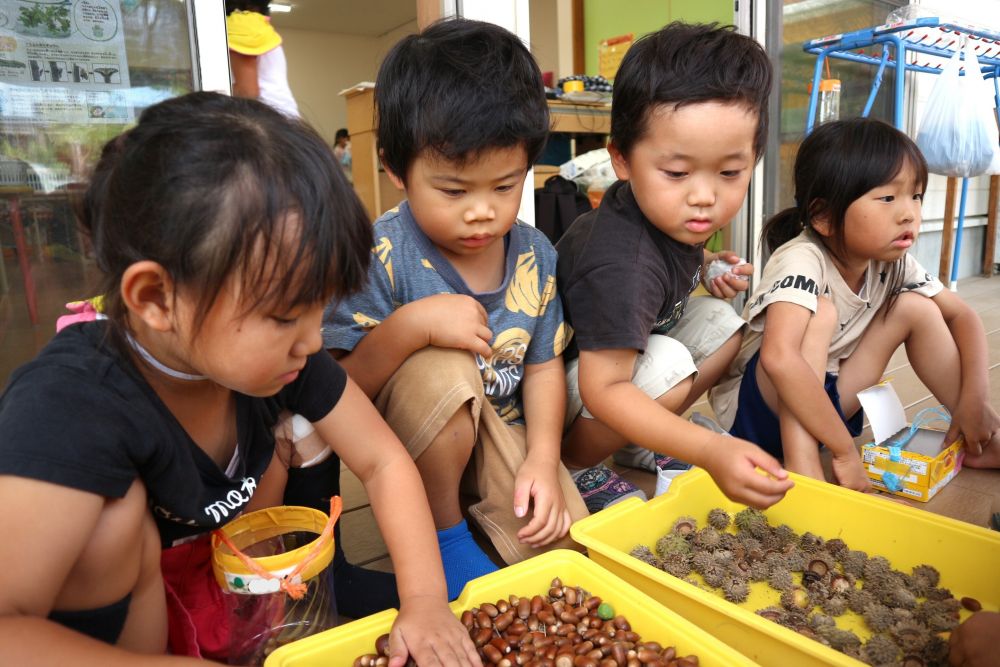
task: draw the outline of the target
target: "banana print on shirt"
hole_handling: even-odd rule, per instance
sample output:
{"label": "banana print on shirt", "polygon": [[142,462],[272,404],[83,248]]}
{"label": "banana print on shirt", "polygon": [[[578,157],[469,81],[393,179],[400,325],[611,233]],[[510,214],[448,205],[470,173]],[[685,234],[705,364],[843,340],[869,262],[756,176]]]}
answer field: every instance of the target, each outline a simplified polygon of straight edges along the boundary
{"label": "banana print on shirt", "polygon": [[555,273],[557,258],[551,243],[537,229],[519,222],[512,227],[505,242],[506,265],[500,290],[481,294],[472,292],[455,269],[422,232],[405,202],[397,211],[387,213],[374,225],[372,259],[366,288],[331,304],[324,316],[323,340],[326,348],[352,350],[363,337],[403,305],[437,294],[465,294],[478,300],[487,311],[488,325],[495,337],[490,341],[492,352],[487,358],[475,357],[490,405],[508,423],[524,423],[521,387],[526,365],[544,363],[563,353],[573,330],[564,322],[562,309],[557,294]]}

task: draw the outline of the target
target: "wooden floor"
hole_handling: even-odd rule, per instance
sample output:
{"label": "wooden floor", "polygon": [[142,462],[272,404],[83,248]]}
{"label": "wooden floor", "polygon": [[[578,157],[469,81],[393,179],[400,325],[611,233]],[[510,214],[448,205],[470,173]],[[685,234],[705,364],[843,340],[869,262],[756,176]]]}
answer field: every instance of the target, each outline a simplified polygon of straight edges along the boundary
{"label": "wooden floor", "polygon": [[[1000,470],[984,471],[965,468],[928,503],[911,503],[923,510],[982,526],[988,526],[991,515],[1000,511]],[[345,551],[352,562],[375,569],[391,571],[391,564],[363,488],[357,478],[345,468],[342,475],[342,489],[345,509],[342,520],[342,537]],[[964,279],[959,286],[959,293],[980,315],[987,333],[992,406],[1000,412],[1000,276],[989,279],[979,278]],[[900,349],[893,358],[886,372],[906,409],[907,416],[911,417],[919,410],[937,403],[909,365],[904,349]],[[618,471],[652,496],[656,478],[652,474],[619,467]],[[712,414],[708,404],[703,401],[692,407],[692,411]],[[870,430],[866,424],[865,432],[857,440],[859,445],[870,440]]]}

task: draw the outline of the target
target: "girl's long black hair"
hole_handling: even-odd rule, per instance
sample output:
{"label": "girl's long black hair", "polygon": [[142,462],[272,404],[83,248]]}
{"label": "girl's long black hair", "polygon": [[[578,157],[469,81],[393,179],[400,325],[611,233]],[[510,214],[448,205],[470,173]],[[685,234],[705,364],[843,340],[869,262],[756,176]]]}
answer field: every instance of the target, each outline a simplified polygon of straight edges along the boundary
{"label": "girl's long black hair", "polygon": [[[889,182],[908,164],[913,168],[922,190],[926,189],[928,174],[925,160],[916,144],[902,132],[881,121],[865,117],[825,123],[817,127],[801,144],[794,164],[795,205],[776,214],[765,223],[762,232],[762,245],[770,253],[794,238],[818,216],[828,219],[832,233],[828,238],[828,249],[835,258],[843,254],[846,211],[852,203],[871,190]],[[888,278],[891,289],[886,314],[894,302],[902,283],[904,258],[900,258],[891,267]]]}
{"label": "girl's long black hair", "polygon": [[79,208],[80,223],[91,239],[103,278],[102,293],[114,343],[121,345],[129,323],[119,289],[124,271],[135,262],[151,259],[164,267],[176,285],[196,296],[195,331],[228,279],[238,275],[246,312],[263,305],[292,308],[346,295],[361,288],[366,281],[373,231],[367,215],[325,141],[312,129],[258,101],[199,91],[165,101],[146,109],[134,128],[107,143]]}

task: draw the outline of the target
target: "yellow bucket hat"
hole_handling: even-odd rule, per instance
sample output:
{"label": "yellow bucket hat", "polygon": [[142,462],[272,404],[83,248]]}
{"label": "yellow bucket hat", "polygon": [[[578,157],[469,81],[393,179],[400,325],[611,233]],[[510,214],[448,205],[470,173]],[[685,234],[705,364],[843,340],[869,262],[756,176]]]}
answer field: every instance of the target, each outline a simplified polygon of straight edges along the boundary
{"label": "yellow bucket hat", "polygon": [[243,55],[258,56],[268,52],[280,45],[282,41],[281,37],[270,23],[269,18],[256,12],[242,11],[235,11],[227,16],[226,21],[228,48]]}

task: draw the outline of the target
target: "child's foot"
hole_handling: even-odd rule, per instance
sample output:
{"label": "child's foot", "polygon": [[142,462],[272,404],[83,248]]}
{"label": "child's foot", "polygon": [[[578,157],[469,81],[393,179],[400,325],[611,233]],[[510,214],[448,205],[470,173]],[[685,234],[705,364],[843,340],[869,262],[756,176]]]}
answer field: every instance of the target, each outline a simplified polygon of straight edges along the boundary
{"label": "child's foot", "polygon": [[962,463],[963,467],[996,469],[1000,467],[1000,435],[995,435],[985,447],[983,447],[981,453],[977,455],[972,453],[970,449],[966,448],[965,452],[965,456]]}
{"label": "child's foot", "polygon": [[456,599],[462,591],[466,583],[471,580],[499,569],[479,547],[475,542],[466,522],[463,520],[454,526],[437,531],[437,535],[446,577],[449,601]]}
{"label": "child's foot", "polygon": [[622,478],[604,464],[570,473],[586,504],[589,512],[594,513],[630,497],[637,497],[644,501],[647,499],[645,493],[633,484]]}
{"label": "child's foot", "polygon": [[629,444],[614,453],[612,458],[616,464],[649,472],[656,473],[661,470],[687,470],[692,466],[687,463],[662,454],[657,453],[634,444]]}

